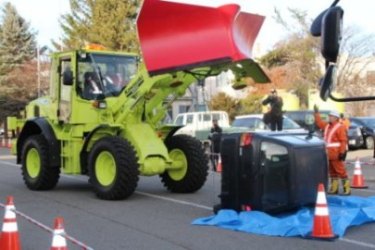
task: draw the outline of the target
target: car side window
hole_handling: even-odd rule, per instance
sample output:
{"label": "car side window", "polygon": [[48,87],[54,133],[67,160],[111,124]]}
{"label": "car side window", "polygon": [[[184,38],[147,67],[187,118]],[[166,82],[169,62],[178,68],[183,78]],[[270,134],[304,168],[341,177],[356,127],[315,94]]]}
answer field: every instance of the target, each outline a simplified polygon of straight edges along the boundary
{"label": "car side window", "polygon": [[175,124],[180,126],[183,125],[184,125],[183,122],[183,116],[178,116],[176,120]]}
{"label": "car side window", "polygon": [[192,115],[188,115],[186,119],[186,124],[192,124],[193,122],[193,120],[194,116]]}

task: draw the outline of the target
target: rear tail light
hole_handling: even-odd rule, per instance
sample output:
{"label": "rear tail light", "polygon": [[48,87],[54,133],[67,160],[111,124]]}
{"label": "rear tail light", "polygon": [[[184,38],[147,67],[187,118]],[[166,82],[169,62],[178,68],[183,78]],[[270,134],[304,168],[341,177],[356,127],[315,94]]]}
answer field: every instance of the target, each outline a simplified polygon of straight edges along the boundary
{"label": "rear tail light", "polygon": [[252,141],[252,135],[249,133],[245,133],[241,135],[240,145],[241,147],[246,146],[247,146],[251,145]]}

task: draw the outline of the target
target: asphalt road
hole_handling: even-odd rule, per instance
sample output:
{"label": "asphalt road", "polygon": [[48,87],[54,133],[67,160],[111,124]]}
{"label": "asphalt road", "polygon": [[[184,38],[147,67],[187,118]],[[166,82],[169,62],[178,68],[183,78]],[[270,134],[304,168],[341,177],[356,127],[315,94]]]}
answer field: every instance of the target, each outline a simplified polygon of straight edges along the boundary
{"label": "asphalt road", "polygon": [[[195,219],[212,215],[212,206],[218,202],[217,196],[219,192],[220,174],[211,172],[205,185],[199,192],[192,194],[171,194],[162,185],[158,177],[141,177],[137,190],[127,201],[103,201],[96,198],[87,181],[87,177],[62,175],[57,187],[53,191],[37,192],[28,190],[23,183],[19,167],[6,149],[0,149],[0,202],[5,203],[6,195],[13,195],[17,210],[52,228],[54,218],[61,215],[65,221],[65,230],[70,235],[95,249],[160,249],[164,250],[173,249],[237,249],[351,249],[362,249],[375,248],[375,223],[349,229],[344,238],[331,242],[326,242],[296,238],[269,237],[230,231],[212,227],[192,226],[191,222]],[[23,249],[48,249],[51,245],[52,235],[41,228],[18,216],[17,220]],[[361,166],[370,189],[364,190],[353,190],[353,195],[366,196],[375,195],[375,165],[369,157],[373,152],[361,150],[349,153],[348,162],[358,155],[366,163]],[[69,249],[81,249],[72,243],[68,242]],[[348,165],[348,170],[352,173],[353,166]]]}

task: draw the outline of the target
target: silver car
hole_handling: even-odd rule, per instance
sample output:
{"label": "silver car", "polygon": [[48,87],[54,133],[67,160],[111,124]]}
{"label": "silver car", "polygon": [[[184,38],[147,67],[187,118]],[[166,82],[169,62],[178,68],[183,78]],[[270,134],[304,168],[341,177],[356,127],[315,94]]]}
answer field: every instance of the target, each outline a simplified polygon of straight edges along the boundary
{"label": "silver car", "polygon": [[[263,122],[263,114],[253,114],[251,115],[246,115],[236,116],[235,119],[232,124],[232,127],[245,127],[255,131],[265,131],[270,130],[269,126]],[[295,122],[289,118],[285,116],[283,116],[283,131],[294,132],[300,133],[301,132],[308,132]]]}

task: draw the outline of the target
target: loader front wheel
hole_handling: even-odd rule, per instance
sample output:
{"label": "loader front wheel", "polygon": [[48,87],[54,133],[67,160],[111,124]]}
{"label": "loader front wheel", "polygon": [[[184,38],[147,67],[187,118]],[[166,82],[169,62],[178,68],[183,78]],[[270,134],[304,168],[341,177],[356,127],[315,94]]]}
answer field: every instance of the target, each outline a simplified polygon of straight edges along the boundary
{"label": "loader front wheel", "polygon": [[89,155],[89,168],[90,182],[93,186],[96,194],[99,198],[107,200],[120,200],[129,197],[135,190],[139,176],[139,167],[135,151],[131,144],[127,141],[119,137],[105,137],[95,143]]}
{"label": "loader front wheel", "polygon": [[60,172],[60,166],[49,166],[49,158],[48,143],[43,135],[33,135],[28,138],[25,142],[22,149],[22,173],[24,181],[27,187],[32,190],[49,190],[55,187],[58,181]]}
{"label": "loader front wheel", "polygon": [[190,193],[199,190],[204,184],[206,180],[208,172],[208,160],[199,140],[187,135],[175,135],[166,140],[166,145],[168,149],[170,158],[172,159],[174,167],[168,170],[161,175],[161,179],[168,190],[178,193]]}

